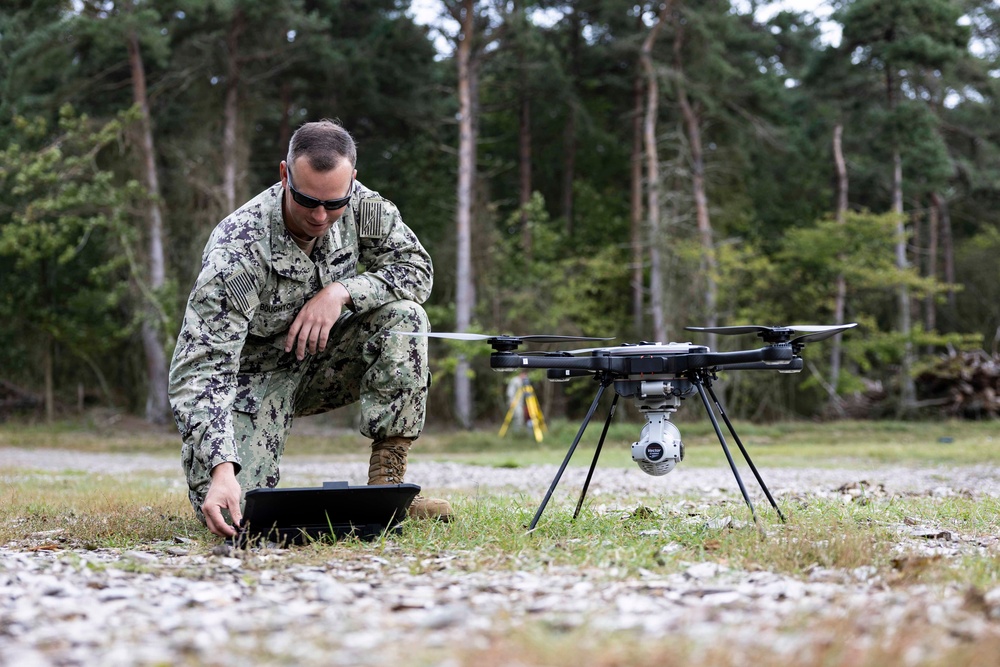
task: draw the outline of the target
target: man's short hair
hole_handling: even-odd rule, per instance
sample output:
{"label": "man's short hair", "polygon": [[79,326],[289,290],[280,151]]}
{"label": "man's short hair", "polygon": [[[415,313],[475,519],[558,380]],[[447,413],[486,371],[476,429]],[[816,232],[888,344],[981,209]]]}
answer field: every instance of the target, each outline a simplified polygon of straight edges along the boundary
{"label": "man's short hair", "polygon": [[319,172],[326,172],[335,168],[343,159],[347,159],[356,168],[357,152],[355,141],[348,131],[336,120],[324,119],[319,121],[306,123],[299,127],[291,137],[285,163],[291,166],[299,156],[306,158],[311,168]]}

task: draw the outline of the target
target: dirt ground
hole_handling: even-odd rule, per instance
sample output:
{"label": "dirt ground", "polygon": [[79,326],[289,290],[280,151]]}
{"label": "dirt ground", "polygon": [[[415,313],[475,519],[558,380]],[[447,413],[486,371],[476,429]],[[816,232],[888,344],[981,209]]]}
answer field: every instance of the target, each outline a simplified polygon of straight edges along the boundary
{"label": "dirt ground", "polygon": [[[288,552],[270,548],[247,553],[221,547],[208,555],[181,539],[132,550],[62,548],[56,532],[0,547],[0,663],[12,665],[303,664],[307,665],[620,664],[867,664],[932,664],[941,657],[967,656],[995,665],[1000,631],[1000,588],[976,592],[961,584],[901,586],[868,567],[846,571],[813,567],[803,579],[764,571],[741,571],[716,562],[691,562],[677,572],[641,572],[635,576],[601,570],[531,565],[522,570],[471,568],[469,553],[450,549],[418,561],[389,542],[380,556],[364,550],[316,565],[288,563]],[[987,466],[921,469],[889,466],[858,469],[799,468],[767,470],[767,480],[779,503],[792,496],[851,499],[859,481],[885,494],[1000,497],[1000,470]],[[709,501],[732,502],[735,514],[743,508],[728,468],[679,468],[666,477],[649,477],[637,469],[599,469],[589,494],[596,510],[618,507],[619,499],[647,494],[669,502],[695,493]],[[5,475],[34,474],[53,476],[91,472],[157,474],[183,490],[178,459],[168,455],[96,453],[2,447],[0,465]],[[507,469],[449,463],[415,463],[408,477],[437,493],[510,493],[538,499],[555,472],[554,465]],[[1000,554],[996,536],[964,535],[935,526],[897,525],[899,554],[932,559]],[[286,485],[308,485],[339,478],[361,484],[367,462],[288,455],[283,469]],[[582,483],[585,469],[569,468],[558,493],[572,496]],[[667,552],[674,547],[660,535],[650,535],[650,546]],[[545,646],[563,646],[563,657],[553,656]],[[632,656],[615,664],[612,656]]]}

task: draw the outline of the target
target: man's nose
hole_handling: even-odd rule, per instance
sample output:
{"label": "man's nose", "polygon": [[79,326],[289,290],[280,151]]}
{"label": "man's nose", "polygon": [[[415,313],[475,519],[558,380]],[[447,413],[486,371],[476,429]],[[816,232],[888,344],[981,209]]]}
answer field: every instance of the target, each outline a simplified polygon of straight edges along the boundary
{"label": "man's nose", "polygon": [[312,217],[315,222],[321,224],[325,222],[329,216],[329,212],[322,206],[319,206],[312,210]]}

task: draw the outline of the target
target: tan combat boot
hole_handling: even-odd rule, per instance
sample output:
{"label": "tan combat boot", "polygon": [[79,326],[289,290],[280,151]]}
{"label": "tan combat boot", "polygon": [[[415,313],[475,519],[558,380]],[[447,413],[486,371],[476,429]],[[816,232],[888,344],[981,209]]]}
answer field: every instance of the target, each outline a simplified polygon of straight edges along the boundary
{"label": "tan combat boot", "polygon": [[[368,485],[402,484],[406,470],[408,450],[412,443],[412,439],[400,437],[389,437],[372,445]],[[450,521],[452,514],[450,504],[442,499],[425,498],[418,494],[408,508],[408,516],[421,519],[437,519],[445,522]]]}

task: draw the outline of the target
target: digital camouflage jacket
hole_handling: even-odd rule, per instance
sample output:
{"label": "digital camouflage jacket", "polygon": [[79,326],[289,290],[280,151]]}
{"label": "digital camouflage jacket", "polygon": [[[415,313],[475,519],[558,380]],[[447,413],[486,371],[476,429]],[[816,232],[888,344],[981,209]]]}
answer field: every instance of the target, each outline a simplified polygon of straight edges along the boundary
{"label": "digital camouflage jacket", "polygon": [[240,468],[234,440],[232,414],[234,408],[254,412],[272,374],[292,368],[295,354],[283,352],[286,334],[298,312],[321,288],[340,281],[352,296],[354,312],[365,312],[394,300],[405,298],[422,304],[430,294],[433,277],[432,260],[415,235],[404,223],[395,205],[356,182],[349,207],[307,257],[286,231],[281,211],[283,188],[278,182],[223,220],[213,231],[203,253],[202,269],[191,292],[170,369],[170,397],[173,414],[189,454],[198,457],[209,471],[221,462],[231,461]]}

